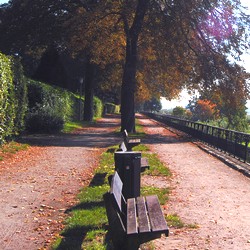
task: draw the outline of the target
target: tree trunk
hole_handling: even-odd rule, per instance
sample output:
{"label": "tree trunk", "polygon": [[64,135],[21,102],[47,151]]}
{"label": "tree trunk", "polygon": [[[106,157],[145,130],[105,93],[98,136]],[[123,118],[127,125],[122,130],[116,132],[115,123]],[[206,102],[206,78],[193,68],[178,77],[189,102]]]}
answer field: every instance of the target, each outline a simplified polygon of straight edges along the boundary
{"label": "tree trunk", "polygon": [[136,71],[137,49],[137,42],[135,41],[127,41],[126,56],[126,60],[123,75],[121,93],[121,130],[122,132],[125,128],[128,132],[135,132],[135,121],[134,100],[134,95],[136,88]]}
{"label": "tree trunk", "polygon": [[94,76],[95,66],[88,60],[86,64],[85,79],[85,91],[84,96],[85,94],[84,109],[84,115],[83,120],[86,121],[91,121],[93,120],[94,112]]}
{"label": "tree trunk", "polygon": [[130,29],[128,26],[128,21],[125,15],[123,16],[125,35],[126,33],[126,58],[123,75],[122,81],[121,96],[121,132],[125,129],[129,132],[135,132],[135,119],[134,100],[134,96],[136,89],[136,76],[137,54],[138,38],[141,31],[144,17],[148,7],[149,0],[138,0],[138,2],[134,20]]}

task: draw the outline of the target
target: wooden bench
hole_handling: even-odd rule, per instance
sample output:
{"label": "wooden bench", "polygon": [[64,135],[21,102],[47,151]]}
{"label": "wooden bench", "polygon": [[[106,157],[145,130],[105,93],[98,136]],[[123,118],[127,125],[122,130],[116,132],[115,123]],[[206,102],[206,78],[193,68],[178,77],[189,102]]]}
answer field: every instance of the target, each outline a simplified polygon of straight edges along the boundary
{"label": "wooden bench", "polygon": [[154,195],[144,197],[130,198],[126,201],[124,199],[122,193],[122,188],[123,184],[117,172],[115,172],[111,184],[110,192],[104,194],[104,199],[109,225],[109,230],[115,249],[128,249],[126,250],[138,249],[141,244],[157,238],[160,238],[162,234],[169,235],[169,230],[162,211],[159,202],[158,197]]}
{"label": "wooden bench", "polygon": [[127,151],[131,151],[133,147],[134,147],[140,144],[141,143],[140,139],[137,139],[129,138],[128,134],[126,130],[124,130],[123,133],[123,137],[125,145],[127,149]]}

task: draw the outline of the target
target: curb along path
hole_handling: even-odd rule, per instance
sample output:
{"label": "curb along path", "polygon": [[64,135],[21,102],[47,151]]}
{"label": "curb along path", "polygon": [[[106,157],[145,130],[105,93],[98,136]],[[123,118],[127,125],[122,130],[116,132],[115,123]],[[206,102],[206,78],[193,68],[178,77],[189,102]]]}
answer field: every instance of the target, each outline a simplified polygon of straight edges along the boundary
{"label": "curb along path", "polygon": [[188,249],[202,250],[209,249],[215,250],[219,249],[228,250],[250,250],[250,179],[246,177],[242,174],[232,169],[214,157],[204,152],[194,144],[183,138],[176,135],[152,121],[144,117],[140,116],[140,122],[145,128],[146,133],[149,134],[148,139],[144,143],[149,145],[153,152],[157,153],[162,161],[169,167],[173,174],[173,177],[170,185],[173,189],[168,205],[167,214],[177,213],[184,223],[189,224],[196,224],[200,227],[196,229],[191,229],[187,228],[179,229],[170,228],[170,236],[165,239],[156,240],[157,249],[181,250]]}
{"label": "curb along path", "polygon": [[92,127],[82,129],[71,135],[41,136],[36,135],[23,138],[24,142],[27,141],[37,146],[32,146],[29,150],[17,153],[13,158],[0,163],[0,218],[1,222],[0,239],[0,250],[7,250],[24,249],[30,250],[45,249],[48,245],[53,235],[61,230],[66,209],[70,208],[76,202],[75,198],[80,188],[91,180],[93,168],[98,164],[98,160],[102,151],[107,147],[118,143],[119,138],[115,138],[113,132],[119,124],[119,120],[109,115],[108,119],[101,119],[97,124]]}

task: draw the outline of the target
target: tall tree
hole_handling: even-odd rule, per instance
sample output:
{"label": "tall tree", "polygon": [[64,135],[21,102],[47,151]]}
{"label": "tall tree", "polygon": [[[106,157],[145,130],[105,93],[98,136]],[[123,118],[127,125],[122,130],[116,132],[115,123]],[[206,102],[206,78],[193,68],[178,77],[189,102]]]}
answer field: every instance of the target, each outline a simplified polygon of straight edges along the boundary
{"label": "tall tree", "polygon": [[[134,95],[142,90],[148,97],[161,95],[170,98],[176,96],[183,87],[204,89],[208,89],[223,83],[224,79],[228,78],[235,66],[226,59],[230,54],[237,59],[247,45],[247,40],[249,36],[249,17],[244,14],[239,0],[133,0],[129,1],[125,0],[119,1],[110,0],[52,1],[45,1],[47,7],[42,7],[43,1],[32,1],[33,7],[40,5],[42,10],[49,11],[51,20],[55,17],[60,27],[54,35],[60,34],[58,41],[60,47],[71,47],[75,53],[89,52],[90,62],[103,69],[112,65],[118,65],[123,71],[121,78],[121,124],[122,129],[126,128],[129,132],[134,130]],[[242,89],[245,95],[246,76],[241,75]],[[24,4],[30,1],[19,0],[11,1]]]}
{"label": "tall tree", "polygon": [[[212,88],[218,84],[218,79],[223,80],[231,74],[229,68],[235,67],[225,58],[230,54],[235,57],[239,56],[247,45],[246,41],[249,33],[249,19],[242,11],[239,0],[225,0],[205,1],[201,0],[191,1],[182,0],[174,1],[147,0],[127,1],[104,1],[97,1],[91,7],[93,12],[88,26],[100,47],[99,53],[102,49],[102,59],[106,58],[110,59],[109,54],[105,58],[103,47],[107,48],[106,52],[114,53],[119,45],[125,49],[121,94],[121,128],[130,131],[134,131],[134,95],[138,85],[147,87],[152,94],[167,94],[169,98],[175,96],[185,85],[189,88]],[[114,43],[114,35],[121,37],[126,43]],[[109,44],[104,42],[100,45],[100,40],[110,42]],[[245,78],[241,75],[241,80],[245,83]],[[223,71],[224,75],[219,72]]]}

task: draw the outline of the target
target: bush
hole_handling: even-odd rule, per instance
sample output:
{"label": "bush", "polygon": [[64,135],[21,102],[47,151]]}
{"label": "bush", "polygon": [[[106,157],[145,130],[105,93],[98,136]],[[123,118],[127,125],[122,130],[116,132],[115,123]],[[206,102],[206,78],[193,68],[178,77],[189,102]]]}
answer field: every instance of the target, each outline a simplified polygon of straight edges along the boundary
{"label": "bush", "polygon": [[95,97],[94,98],[94,117],[101,117],[103,112],[103,104],[102,102],[99,98]]}
{"label": "bush", "polygon": [[[53,87],[44,83],[32,80],[28,80],[28,90],[29,112],[27,116],[26,123],[26,127],[28,131],[33,132],[55,132],[61,130],[65,122],[72,121],[77,121],[82,120],[84,107],[84,100],[83,98],[61,88],[57,87]],[[102,101],[96,97],[94,99],[94,117],[101,117],[103,109]]]}
{"label": "bush", "polygon": [[47,106],[41,106],[37,105],[37,107],[27,115],[26,122],[26,129],[31,132],[41,132],[50,133],[57,132],[63,129],[64,121],[62,117],[56,113],[53,107]]}
{"label": "bush", "polygon": [[63,127],[64,122],[71,120],[74,115],[73,106],[74,108],[74,98],[73,94],[67,91],[57,87],[53,87],[49,85],[29,79],[28,84],[28,92],[29,112],[26,119],[26,129],[31,132],[53,132],[60,131]]}
{"label": "bush", "polygon": [[119,113],[120,109],[120,106],[118,105],[116,105],[112,103],[105,103],[104,108],[105,112],[104,113],[110,114]]}
{"label": "bush", "polygon": [[23,74],[23,70],[18,58],[8,57],[0,53],[0,145],[7,138],[17,134],[24,129],[24,118],[26,113],[27,107],[27,90],[25,78]]}
{"label": "bush", "polygon": [[13,79],[13,75],[11,67],[11,59],[4,55],[0,53],[0,143],[2,143],[8,136],[12,135],[13,130],[14,126],[15,110],[15,101]]}
{"label": "bush", "polygon": [[28,100],[27,95],[27,79],[24,75],[23,68],[22,66],[19,58],[13,58],[12,63],[13,76],[13,80],[15,91],[15,96],[16,106],[15,111],[16,115],[14,121],[14,130],[15,134],[18,134],[19,132],[24,130],[25,126],[25,118],[27,111]]}

